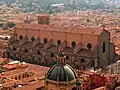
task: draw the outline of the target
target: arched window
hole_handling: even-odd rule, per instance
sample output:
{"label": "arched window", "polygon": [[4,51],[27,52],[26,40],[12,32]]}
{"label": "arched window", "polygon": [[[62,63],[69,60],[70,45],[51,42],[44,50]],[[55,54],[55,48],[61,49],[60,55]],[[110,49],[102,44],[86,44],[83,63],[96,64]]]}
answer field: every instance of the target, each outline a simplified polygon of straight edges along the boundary
{"label": "arched window", "polygon": [[85,59],[82,58],[81,61],[83,64],[85,61]]}
{"label": "arched window", "polygon": [[44,43],[46,44],[48,42],[47,38],[44,38]]}
{"label": "arched window", "polygon": [[76,42],[74,41],[71,43],[72,47],[75,47],[76,46]]}
{"label": "arched window", "polygon": [[20,40],[24,39],[23,38],[22,34],[21,36],[20,34]]}
{"label": "arched window", "polygon": [[102,47],[103,50],[102,50],[104,54],[105,50],[105,43],[104,41]]}
{"label": "arched window", "polygon": [[88,43],[87,46],[88,49],[91,49],[92,47],[91,43]]}
{"label": "arched window", "polygon": [[57,44],[58,46],[61,45],[61,41],[59,40],[57,40]]}
{"label": "arched window", "polygon": [[34,42],[35,38],[33,37],[31,37],[31,41]]}

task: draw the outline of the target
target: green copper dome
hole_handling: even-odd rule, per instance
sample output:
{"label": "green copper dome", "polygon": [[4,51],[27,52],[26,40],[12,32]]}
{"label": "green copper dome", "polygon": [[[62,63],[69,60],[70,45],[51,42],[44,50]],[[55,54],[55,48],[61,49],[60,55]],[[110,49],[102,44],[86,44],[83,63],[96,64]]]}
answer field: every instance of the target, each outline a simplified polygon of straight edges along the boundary
{"label": "green copper dome", "polygon": [[76,79],[76,75],[74,70],[71,66],[67,64],[63,65],[59,64],[54,65],[49,71],[48,71],[46,79],[54,81],[62,82],[66,82],[71,81]]}

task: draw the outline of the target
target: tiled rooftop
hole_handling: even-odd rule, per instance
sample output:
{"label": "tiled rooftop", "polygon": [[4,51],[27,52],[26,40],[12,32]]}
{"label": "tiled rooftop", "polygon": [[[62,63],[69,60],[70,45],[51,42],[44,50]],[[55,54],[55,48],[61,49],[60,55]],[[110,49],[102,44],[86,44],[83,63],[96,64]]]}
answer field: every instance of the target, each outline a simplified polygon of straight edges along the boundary
{"label": "tiled rooftop", "polygon": [[17,24],[16,28],[28,28],[38,30],[43,30],[54,31],[63,32],[76,33],[85,34],[96,35],[100,35],[103,31],[103,29],[97,28],[78,28],[72,27],[74,28],[68,27],[62,27],[50,25],[46,25],[34,24]]}

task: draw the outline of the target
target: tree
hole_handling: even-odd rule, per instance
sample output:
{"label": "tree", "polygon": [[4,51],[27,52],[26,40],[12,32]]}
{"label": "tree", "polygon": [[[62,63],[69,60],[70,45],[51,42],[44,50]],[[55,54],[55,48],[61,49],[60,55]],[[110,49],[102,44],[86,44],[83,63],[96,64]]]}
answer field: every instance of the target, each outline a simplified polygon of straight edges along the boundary
{"label": "tree", "polygon": [[7,24],[9,28],[11,28],[15,26],[16,26],[16,24],[12,22],[8,22]]}

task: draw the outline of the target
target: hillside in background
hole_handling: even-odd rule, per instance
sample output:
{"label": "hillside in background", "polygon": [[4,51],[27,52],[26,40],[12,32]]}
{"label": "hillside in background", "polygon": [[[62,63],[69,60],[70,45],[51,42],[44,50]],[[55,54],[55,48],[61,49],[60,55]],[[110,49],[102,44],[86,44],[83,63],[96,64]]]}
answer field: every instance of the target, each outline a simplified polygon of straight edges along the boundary
{"label": "hillside in background", "polygon": [[0,4],[2,5],[6,4],[4,5],[9,5],[9,6],[21,8],[24,12],[32,12],[36,13],[45,12],[49,12],[53,9],[49,7],[51,6],[49,5],[54,4],[58,4],[62,3],[65,4],[66,9],[68,10],[68,9],[72,10],[76,9],[80,10],[93,9],[110,9],[119,8],[120,6],[120,0],[0,0]]}

